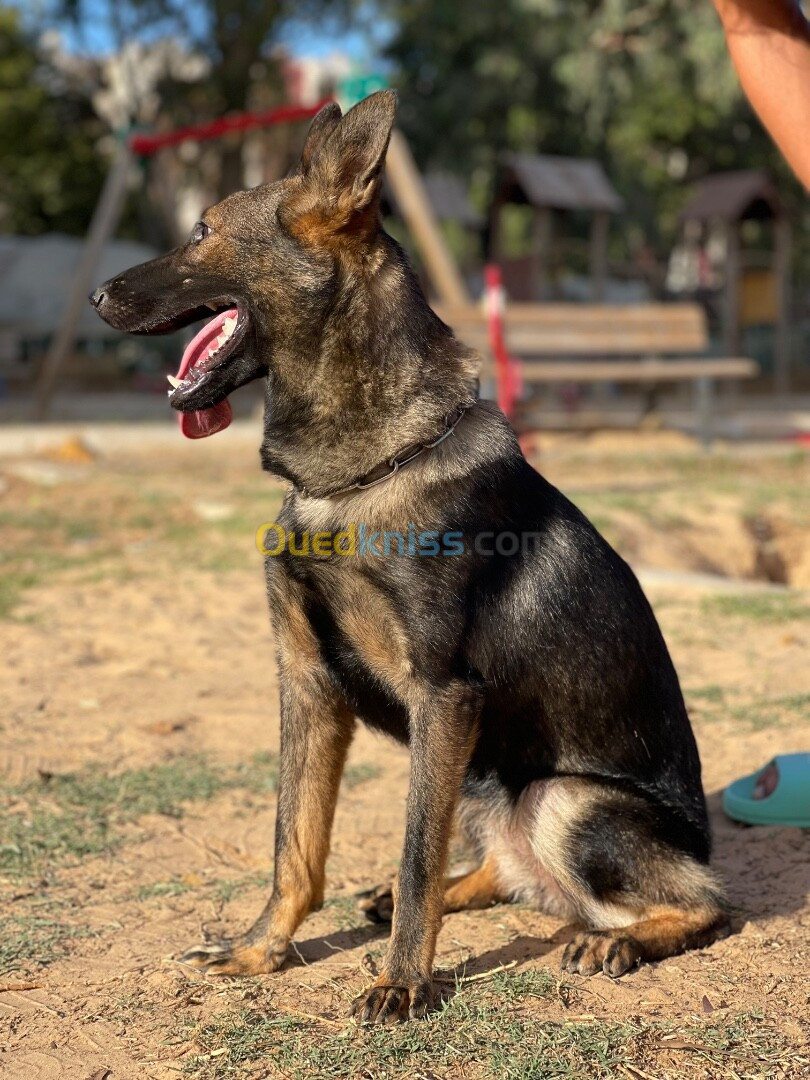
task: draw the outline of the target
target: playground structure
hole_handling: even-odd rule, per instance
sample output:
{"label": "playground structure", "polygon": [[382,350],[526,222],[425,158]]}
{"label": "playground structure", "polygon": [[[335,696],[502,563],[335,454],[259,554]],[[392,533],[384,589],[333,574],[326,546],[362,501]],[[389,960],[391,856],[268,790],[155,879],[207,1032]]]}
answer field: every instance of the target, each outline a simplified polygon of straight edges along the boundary
{"label": "playground structure", "polygon": [[[535,427],[530,411],[515,411],[522,386],[633,383],[645,386],[649,405],[659,384],[690,382],[694,385],[698,427],[704,445],[712,441],[714,381],[746,379],[757,374],[757,365],[747,358],[707,358],[709,344],[705,313],[698,304],[506,303],[501,279],[492,265],[485,271],[487,286],[484,305],[474,303],[460,271],[445,242],[429,190],[417,168],[402,132],[393,130],[386,163],[386,182],[391,198],[417,246],[441,316],[460,336],[482,352],[484,380],[493,386],[506,415]],[[74,344],[79,316],[93,282],[102,249],[115,230],[127,191],[133,163],[185,142],[215,139],[236,132],[311,119],[326,102],[309,107],[283,106],[264,113],[239,113],[207,123],[156,134],[132,134],[120,144],[93,217],[62,321],[45,358],[36,386],[35,418],[47,419],[57,378]],[[594,299],[605,297],[609,216],[624,206],[597,162],[545,156],[508,155],[498,183],[491,216],[493,241],[497,253],[500,211],[509,200],[531,204],[535,214],[532,288],[543,293],[555,211],[575,209],[592,213],[589,262]],[[758,193],[752,202],[768,207],[777,221],[782,221],[775,195]],[[783,263],[788,249],[783,238],[778,252]],[[780,381],[787,383],[786,367],[782,361]],[[735,309],[729,297],[726,307],[729,318]],[[752,199],[739,210],[744,218]],[[736,341],[729,330],[726,342]]]}
{"label": "playground structure", "polygon": [[[711,233],[722,242],[721,287],[721,338],[724,351],[734,353],[740,351],[743,327],[762,325],[774,327],[773,385],[776,392],[783,394],[789,390],[790,376],[789,309],[792,232],[790,220],[775,186],[766,173],[756,170],[709,175],[697,185],[694,196],[681,213],[681,227],[702,255]],[[770,233],[770,253],[764,255],[746,250],[745,234],[748,223],[755,223]]]}
{"label": "playground structure", "polygon": [[[605,300],[610,215],[621,212],[625,203],[614,189],[599,162],[589,159],[577,159],[547,155],[505,154],[499,171],[490,214],[490,258],[503,266],[508,293],[522,300],[546,300],[550,290],[550,257],[564,214],[582,211],[590,216],[589,267],[592,301]],[[518,264],[512,274],[504,257],[501,220],[507,204],[527,205],[533,209],[532,249],[527,266]]]}

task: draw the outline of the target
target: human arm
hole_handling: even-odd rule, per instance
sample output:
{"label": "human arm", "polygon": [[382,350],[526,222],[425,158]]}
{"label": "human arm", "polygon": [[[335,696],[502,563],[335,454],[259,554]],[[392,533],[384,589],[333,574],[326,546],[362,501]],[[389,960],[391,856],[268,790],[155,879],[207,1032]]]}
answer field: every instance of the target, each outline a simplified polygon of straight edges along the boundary
{"label": "human arm", "polygon": [[810,26],[796,0],[713,0],[722,22],[731,56],[744,90],[759,117],[805,186],[810,189]]}

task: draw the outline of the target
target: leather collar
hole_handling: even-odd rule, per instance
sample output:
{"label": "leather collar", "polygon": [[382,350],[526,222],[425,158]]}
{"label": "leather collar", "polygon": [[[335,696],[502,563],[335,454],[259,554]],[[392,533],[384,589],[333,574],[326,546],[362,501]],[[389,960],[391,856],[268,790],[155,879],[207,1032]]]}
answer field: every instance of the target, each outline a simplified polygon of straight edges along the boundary
{"label": "leather collar", "polygon": [[342,487],[323,491],[317,491],[298,486],[297,491],[306,498],[329,498],[355,491],[367,490],[391,479],[403,468],[420,456],[438,446],[450,436],[467,411],[478,401],[478,385],[477,380],[474,387],[474,402],[460,405],[451,413],[446,416],[444,429],[438,437],[431,442],[410,444],[389,459],[379,464],[350,484]]}

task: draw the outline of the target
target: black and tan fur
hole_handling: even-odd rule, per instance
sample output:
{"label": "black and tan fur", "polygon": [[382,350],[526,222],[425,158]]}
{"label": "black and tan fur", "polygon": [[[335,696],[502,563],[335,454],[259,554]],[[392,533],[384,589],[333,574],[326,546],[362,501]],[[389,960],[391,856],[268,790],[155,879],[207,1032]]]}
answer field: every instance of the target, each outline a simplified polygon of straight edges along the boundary
{"label": "black and tan fur", "polygon": [[[430,310],[399,246],[381,230],[378,205],[381,174],[396,101],[390,92],[374,95],[342,117],[331,105],[314,120],[298,171],[280,182],[231,196],[205,213],[207,235],[102,286],[92,300],[108,323],[131,332],[163,332],[199,318],[203,305],[236,303],[249,328],[238,351],[201,382],[171,398],[179,409],[207,408],[250,379],[267,378],[262,465],[290,484],[279,522],[296,533],[341,530],[358,521],[372,530],[427,531],[538,533],[537,549],[508,556],[466,553],[456,557],[279,556],[266,559],[268,592],[277,645],[281,688],[281,765],[273,894],[255,926],[239,939],[192,949],[185,959],[211,973],[254,975],[278,969],[300,921],[324,900],[324,869],[340,776],[357,718],[410,746],[412,760],[405,841],[397,881],[365,904],[371,918],[393,919],[389,950],[379,979],[355,1000],[354,1015],[377,1023],[422,1014],[429,1008],[435,940],[444,912],[522,898],[583,926],[562,956],[565,971],[618,976],[637,964],[708,943],[728,929],[722,892],[708,867],[710,841],[697,751],[673,665],[650,607],[630,569],[575,507],[528,465],[506,420],[492,404],[474,401],[475,357]],[[435,440],[449,415],[461,404],[470,405],[452,436],[384,484],[367,491],[328,497],[412,443]],[[481,866],[463,878],[445,880],[448,840],[454,813],[477,850]]]}

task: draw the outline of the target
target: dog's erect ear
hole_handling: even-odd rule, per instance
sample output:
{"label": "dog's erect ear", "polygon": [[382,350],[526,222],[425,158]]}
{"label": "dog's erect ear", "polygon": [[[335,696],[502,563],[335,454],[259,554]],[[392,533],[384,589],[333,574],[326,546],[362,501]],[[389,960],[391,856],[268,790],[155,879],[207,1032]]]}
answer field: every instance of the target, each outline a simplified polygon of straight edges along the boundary
{"label": "dog's erect ear", "polygon": [[310,172],[320,186],[337,195],[339,202],[357,212],[369,206],[378,192],[386,153],[395,116],[397,99],[395,91],[385,90],[373,94],[356,105],[341,119],[315,152],[311,162]]}
{"label": "dog's erect ear", "polygon": [[314,157],[325,141],[338,125],[342,117],[340,106],[333,102],[324,106],[316,115],[312,121],[308,131],[302,152],[300,163],[297,171],[304,175],[308,173]]}

